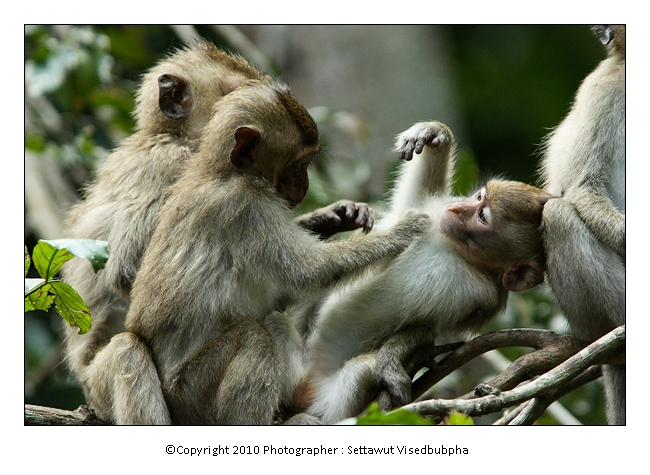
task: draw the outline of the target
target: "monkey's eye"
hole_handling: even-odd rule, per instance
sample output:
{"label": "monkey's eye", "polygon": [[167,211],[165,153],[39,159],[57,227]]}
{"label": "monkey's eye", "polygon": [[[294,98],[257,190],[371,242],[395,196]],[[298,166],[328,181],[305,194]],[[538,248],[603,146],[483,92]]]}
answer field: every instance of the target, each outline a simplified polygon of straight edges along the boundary
{"label": "monkey's eye", "polygon": [[480,223],[486,225],[488,224],[488,217],[485,208],[479,208],[477,213],[477,217]]}

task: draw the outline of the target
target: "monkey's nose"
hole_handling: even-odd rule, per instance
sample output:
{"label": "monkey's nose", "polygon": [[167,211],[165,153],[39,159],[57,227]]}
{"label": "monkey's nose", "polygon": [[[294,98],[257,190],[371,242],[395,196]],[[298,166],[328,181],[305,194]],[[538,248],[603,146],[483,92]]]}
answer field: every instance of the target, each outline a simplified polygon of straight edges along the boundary
{"label": "monkey's nose", "polygon": [[460,204],[462,203],[451,203],[447,205],[446,204],[446,209],[451,212],[457,214],[462,214],[464,210],[464,207]]}

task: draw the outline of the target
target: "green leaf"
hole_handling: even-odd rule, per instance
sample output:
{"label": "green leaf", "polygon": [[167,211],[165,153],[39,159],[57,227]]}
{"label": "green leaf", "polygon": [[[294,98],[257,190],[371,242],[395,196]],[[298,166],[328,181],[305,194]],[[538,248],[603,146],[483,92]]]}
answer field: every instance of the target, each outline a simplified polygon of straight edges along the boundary
{"label": "green leaf", "polygon": [[90,312],[87,306],[76,291],[68,284],[64,282],[57,281],[50,284],[50,291],[54,296],[54,302],[57,312],[72,326],[76,326],[80,329],[78,334],[83,334],[90,330],[92,324],[92,320],[90,316]]}
{"label": "green leaf", "polygon": [[25,303],[25,311],[34,310],[38,310],[47,311],[51,306],[54,300],[54,296],[50,294],[51,286],[40,279],[27,279],[33,281],[40,281],[30,292],[28,295],[26,292]]}
{"label": "green leaf", "polygon": [[27,275],[30,267],[31,261],[31,259],[26,246],[25,244],[25,278]]}
{"label": "green leaf", "polygon": [[67,251],[75,257],[88,259],[91,263],[95,272],[104,268],[106,262],[109,257],[109,247],[108,242],[88,239],[60,239],[56,240],[38,241],[48,244],[54,248]]}
{"label": "green leaf", "polygon": [[416,413],[405,409],[398,409],[385,414],[377,404],[373,402],[364,413],[357,418],[357,425],[433,425],[433,421],[422,417]]}
{"label": "green leaf", "polygon": [[61,268],[63,264],[74,257],[71,253],[54,247],[46,241],[39,240],[38,244],[33,248],[32,258],[34,265],[41,277],[48,281],[52,279]]}
{"label": "green leaf", "polygon": [[452,412],[448,418],[448,425],[474,425],[473,419],[469,416],[458,412]]}

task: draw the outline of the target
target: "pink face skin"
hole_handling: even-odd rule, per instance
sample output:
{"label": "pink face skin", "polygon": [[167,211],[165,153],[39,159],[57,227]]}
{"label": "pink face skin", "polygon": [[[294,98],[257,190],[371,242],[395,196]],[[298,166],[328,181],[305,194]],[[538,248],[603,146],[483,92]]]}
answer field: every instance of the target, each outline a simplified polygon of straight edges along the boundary
{"label": "pink face skin", "polygon": [[439,228],[448,239],[452,248],[470,264],[478,269],[482,269],[500,279],[504,288],[511,291],[522,291],[543,282],[543,268],[532,258],[515,258],[513,243],[516,242],[517,235],[512,235],[513,229],[505,227],[503,222],[497,222],[491,208],[492,204],[485,186],[463,201],[446,204],[439,221]]}
{"label": "pink face skin", "polygon": [[447,204],[439,220],[439,228],[467,258],[477,251],[477,246],[483,238],[492,233],[492,215],[488,200],[486,200],[486,188],[482,187],[479,191],[462,201]]}

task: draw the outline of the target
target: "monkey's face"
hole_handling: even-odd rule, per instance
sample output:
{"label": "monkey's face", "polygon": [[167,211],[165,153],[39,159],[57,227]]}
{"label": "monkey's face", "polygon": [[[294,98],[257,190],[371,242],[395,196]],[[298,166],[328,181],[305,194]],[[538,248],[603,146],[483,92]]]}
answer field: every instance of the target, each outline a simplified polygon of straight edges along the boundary
{"label": "monkey's face", "polygon": [[486,185],[463,201],[447,204],[439,221],[439,226],[444,235],[449,239],[452,249],[475,267],[502,275],[504,288],[513,291],[520,291],[538,284],[543,280],[543,263],[540,259],[543,253],[539,228],[543,206],[549,196],[544,191],[523,183],[498,180],[490,180]]}
{"label": "monkey's face", "polygon": [[487,187],[483,187],[463,201],[450,203],[446,205],[439,221],[439,226],[444,235],[448,237],[456,251],[472,264],[480,265],[490,260],[494,260],[495,245],[499,240],[496,232],[493,211],[487,196]]}
{"label": "monkey's face", "polygon": [[305,157],[300,158],[289,164],[285,169],[281,171],[276,188],[281,197],[288,202],[291,207],[295,206],[303,200],[309,188],[309,182],[307,170],[313,154],[310,154]]}
{"label": "monkey's face", "polygon": [[446,205],[440,219],[439,225],[444,234],[456,241],[464,242],[470,240],[473,235],[482,233],[490,228],[492,215],[490,207],[485,198],[486,191],[485,186],[478,191],[464,200],[459,202],[453,202]]}

